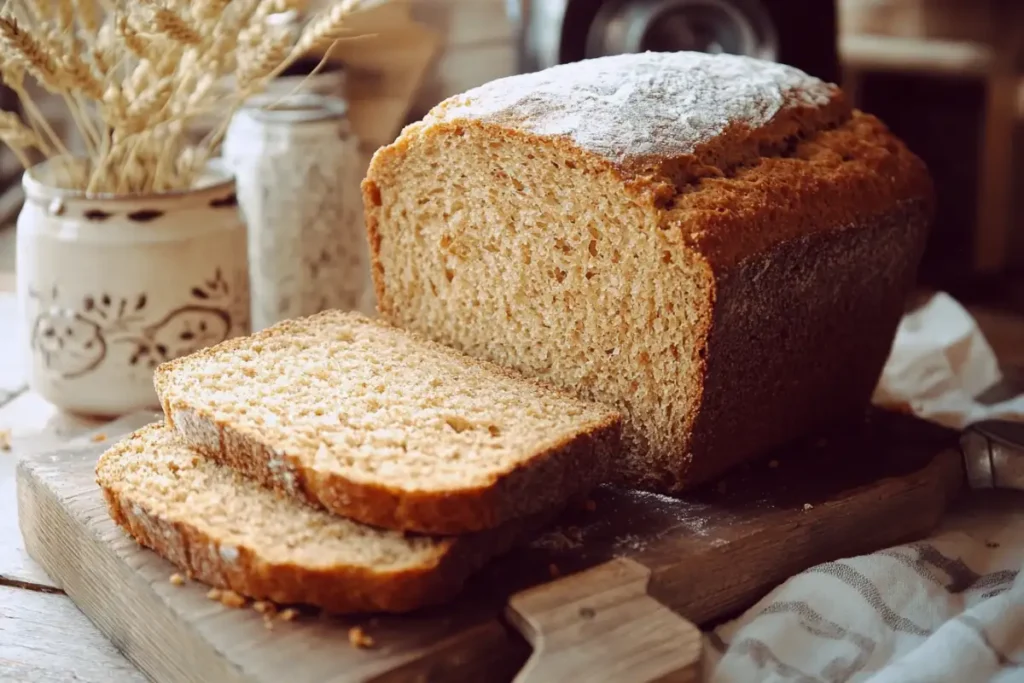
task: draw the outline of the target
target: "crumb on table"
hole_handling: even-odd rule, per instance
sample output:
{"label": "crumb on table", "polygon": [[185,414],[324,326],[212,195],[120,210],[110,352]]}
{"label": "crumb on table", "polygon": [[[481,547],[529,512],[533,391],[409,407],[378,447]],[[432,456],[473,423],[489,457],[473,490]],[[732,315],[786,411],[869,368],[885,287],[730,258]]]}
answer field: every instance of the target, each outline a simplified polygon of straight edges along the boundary
{"label": "crumb on table", "polygon": [[813,509],[813,505],[809,504],[810,503],[805,503],[803,506],[803,510],[805,510],[805,511]]}
{"label": "crumb on table", "polygon": [[102,433],[97,433],[91,436],[91,441],[98,443],[103,442],[107,440],[106,434]]}
{"label": "crumb on table", "polygon": [[0,451],[11,451],[11,429],[0,429]]}
{"label": "crumb on table", "polygon": [[362,649],[371,648],[374,646],[375,642],[361,627],[357,626],[351,628],[348,633],[350,644],[354,647]]}
{"label": "crumb on table", "polygon": [[245,606],[247,599],[232,590],[228,589],[211,588],[207,593],[207,599],[218,601],[224,606],[234,608],[239,608]]}
{"label": "crumb on table", "polygon": [[185,584],[185,579],[182,575],[178,573],[174,573],[169,577],[169,581],[172,585],[177,586],[181,586]]}
{"label": "crumb on table", "polygon": [[298,615],[298,611],[293,608],[286,608],[279,613],[279,618],[285,621],[293,621]]}
{"label": "crumb on table", "polygon": [[271,602],[263,600],[253,602],[253,608],[259,613],[272,616],[276,613],[277,609],[276,605]]}
{"label": "crumb on table", "polygon": [[231,590],[222,590],[220,597],[220,602],[225,606],[231,608],[240,608],[245,606],[247,601],[246,598]]}

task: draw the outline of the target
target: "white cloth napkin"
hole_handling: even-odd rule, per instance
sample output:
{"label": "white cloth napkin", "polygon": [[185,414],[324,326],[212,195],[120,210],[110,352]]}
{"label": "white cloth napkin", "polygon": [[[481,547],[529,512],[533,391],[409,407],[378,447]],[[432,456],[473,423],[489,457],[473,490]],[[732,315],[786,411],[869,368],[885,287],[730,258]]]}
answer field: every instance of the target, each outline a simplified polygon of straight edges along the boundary
{"label": "white cloth napkin", "polygon": [[[705,635],[704,679],[710,683],[741,683],[769,681],[808,683],[923,683],[1024,682],[1024,575],[1018,573],[1024,561],[1024,496],[1013,492],[975,492],[965,504],[950,512],[931,538],[867,555],[819,565],[789,579],[738,618]],[[919,416],[957,429],[982,418],[1024,419],[1024,396],[992,405],[982,405],[975,398],[1002,378],[993,352],[970,315],[948,295],[938,294],[924,307],[904,317],[874,398],[876,405],[910,410]]]}

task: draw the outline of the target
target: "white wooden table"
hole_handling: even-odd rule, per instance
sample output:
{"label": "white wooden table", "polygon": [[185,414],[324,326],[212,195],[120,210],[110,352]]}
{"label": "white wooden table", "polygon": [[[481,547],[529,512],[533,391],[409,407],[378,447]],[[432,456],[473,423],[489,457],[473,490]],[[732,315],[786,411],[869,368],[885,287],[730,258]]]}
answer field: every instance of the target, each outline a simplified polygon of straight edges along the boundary
{"label": "white wooden table", "polygon": [[[25,552],[18,524],[14,474],[17,459],[30,452],[49,448],[73,439],[84,439],[104,430],[101,423],[64,414],[26,388],[20,343],[16,334],[16,309],[11,275],[0,272],[0,430],[11,430],[12,450],[0,452],[0,681],[63,683],[121,683],[147,680],[93,626]],[[1024,378],[1024,319],[987,311],[974,312],[1001,360],[1018,379]]]}
{"label": "white wooden table", "polygon": [[147,679],[120,654],[34,562],[26,554],[18,526],[15,481],[16,460],[31,450],[42,449],[81,436],[103,426],[99,423],[62,414],[38,396],[27,391],[15,327],[16,308],[9,275],[0,272],[0,431],[11,430],[11,451],[0,450],[0,680],[22,683],[136,683]]}

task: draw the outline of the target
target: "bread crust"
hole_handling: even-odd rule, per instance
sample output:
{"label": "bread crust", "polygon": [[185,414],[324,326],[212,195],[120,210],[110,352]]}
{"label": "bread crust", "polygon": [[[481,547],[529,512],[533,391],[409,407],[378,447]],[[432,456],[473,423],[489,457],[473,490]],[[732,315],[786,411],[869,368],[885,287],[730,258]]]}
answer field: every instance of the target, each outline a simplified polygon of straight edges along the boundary
{"label": "bread crust", "polygon": [[[417,567],[398,571],[376,571],[363,567],[340,565],[324,568],[313,568],[290,562],[275,562],[261,557],[258,549],[232,544],[237,551],[228,563],[220,551],[223,541],[209,535],[194,525],[180,520],[171,520],[148,509],[144,501],[134,500],[114,482],[97,478],[112,519],[142,545],[156,552],[188,575],[212,586],[229,589],[249,598],[270,600],[280,604],[307,604],[338,614],[377,612],[406,612],[448,601],[460,591],[467,578],[493,558],[525,540],[557,515],[551,511],[513,522],[500,528],[467,536],[438,539],[437,551],[430,562]],[[140,432],[128,438],[139,438]]]}
{"label": "bread crust", "polygon": [[[716,274],[716,298],[709,321],[702,376],[702,398],[680,468],[651,475],[648,487],[669,492],[682,492],[714,479],[738,464],[782,446],[794,438],[863,416],[886,360],[923,252],[930,214],[926,201],[908,201],[885,213],[867,218],[839,233],[816,234],[784,242],[758,256]],[[797,286],[789,274],[802,269],[811,288]],[[869,278],[858,266],[871,262],[874,266]]]}
{"label": "bread crust", "polygon": [[[441,535],[470,533],[494,528],[513,520],[546,510],[585,493],[606,479],[610,462],[619,445],[622,418],[610,409],[604,418],[587,424],[580,432],[550,443],[526,464],[496,474],[484,485],[456,490],[427,491],[389,487],[381,483],[357,481],[334,472],[323,472],[307,466],[293,453],[276,451],[259,433],[221,420],[188,402],[187,398],[173,397],[171,377],[185,360],[179,359],[158,367],[154,381],[168,427],[172,428],[187,446],[273,489],[323,507],[329,511],[363,523],[391,529]],[[284,334],[295,321],[289,321],[246,338],[233,339],[197,353],[191,358],[238,348],[269,334]],[[494,365],[460,355],[465,361],[522,382],[530,381]],[[457,352],[414,335],[424,343],[453,355]]]}

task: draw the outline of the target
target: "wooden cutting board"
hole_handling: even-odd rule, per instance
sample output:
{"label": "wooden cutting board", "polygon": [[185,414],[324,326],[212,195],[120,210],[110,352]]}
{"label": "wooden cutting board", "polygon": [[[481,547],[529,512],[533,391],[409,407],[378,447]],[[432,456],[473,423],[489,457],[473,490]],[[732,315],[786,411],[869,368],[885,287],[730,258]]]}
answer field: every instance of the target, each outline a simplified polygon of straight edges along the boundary
{"label": "wooden cutting board", "polygon": [[[739,612],[789,576],[818,563],[867,552],[926,534],[964,484],[956,433],[895,413],[873,413],[864,425],[799,445],[737,472],[716,485],[680,500],[640,492],[599,489],[588,506],[567,512],[555,527],[478,575],[454,604],[409,616],[345,619],[306,614],[268,630],[254,608],[232,609],[206,598],[207,589],[199,584],[171,585],[172,566],[128,538],[109,518],[92,473],[103,443],[33,457],[20,463],[17,500],[27,550],[110,639],[156,681],[225,681],[310,683],[367,681],[560,680],[695,680],[701,653],[697,628]],[[376,644],[367,650],[350,646],[348,634],[352,626],[359,626]],[[141,425],[156,417],[148,413],[120,422],[121,432]]]}

